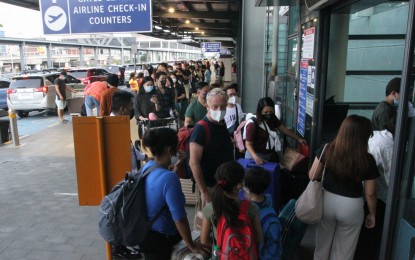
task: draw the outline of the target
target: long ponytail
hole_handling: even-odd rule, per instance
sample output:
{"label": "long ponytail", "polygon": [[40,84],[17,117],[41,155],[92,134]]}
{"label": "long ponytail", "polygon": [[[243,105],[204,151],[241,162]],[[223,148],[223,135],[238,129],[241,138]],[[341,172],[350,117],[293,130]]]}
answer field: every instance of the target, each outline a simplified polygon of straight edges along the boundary
{"label": "long ponytail", "polygon": [[231,197],[232,194],[237,185],[243,182],[244,171],[241,165],[233,161],[222,164],[219,166],[216,172],[215,176],[217,183],[213,195],[212,199],[213,211],[213,220],[216,225],[219,220],[219,218],[223,215],[231,228],[235,228],[239,226],[239,222],[237,219],[239,212],[239,203]]}

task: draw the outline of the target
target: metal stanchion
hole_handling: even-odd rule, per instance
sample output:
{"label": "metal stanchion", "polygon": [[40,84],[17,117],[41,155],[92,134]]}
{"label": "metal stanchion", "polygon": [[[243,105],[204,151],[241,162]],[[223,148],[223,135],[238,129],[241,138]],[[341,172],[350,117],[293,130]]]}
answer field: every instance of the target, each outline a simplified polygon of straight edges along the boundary
{"label": "metal stanchion", "polygon": [[18,130],[17,125],[17,119],[15,110],[9,109],[9,113],[10,125],[12,137],[13,142],[14,146],[18,146],[20,145],[19,140]]}

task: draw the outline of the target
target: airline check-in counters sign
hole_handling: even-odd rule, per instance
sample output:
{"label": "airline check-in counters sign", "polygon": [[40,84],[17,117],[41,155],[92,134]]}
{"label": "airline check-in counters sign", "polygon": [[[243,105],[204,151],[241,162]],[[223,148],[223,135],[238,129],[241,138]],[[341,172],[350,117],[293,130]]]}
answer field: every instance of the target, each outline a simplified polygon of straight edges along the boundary
{"label": "airline check-in counters sign", "polygon": [[202,52],[215,52],[219,53],[221,49],[221,42],[204,42],[200,43],[200,44]]}
{"label": "airline check-in counters sign", "polygon": [[152,9],[151,0],[40,0],[40,4],[42,15],[44,34],[70,34],[120,32],[152,32]]}

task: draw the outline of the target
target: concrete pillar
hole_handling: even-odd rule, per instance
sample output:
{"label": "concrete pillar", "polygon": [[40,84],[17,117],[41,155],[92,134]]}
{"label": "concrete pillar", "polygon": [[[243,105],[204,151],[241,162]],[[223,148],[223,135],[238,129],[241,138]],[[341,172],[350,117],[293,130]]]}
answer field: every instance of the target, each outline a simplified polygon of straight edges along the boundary
{"label": "concrete pillar", "polygon": [[23,42],[19,45],[20,55],[20,62],[21,68],[20,66],[21,71],[25,70],[26,68],[25,50],[25,42]]}
{"label": "concrete pillar", "polygon": [[84,53],[84,46],[82,46],[79,48],[80,52],[80,67],[81,67],[85,66]]}
{"label": "concrete pillar", "polygon": [[52,45],[50,42],[50,44],[46,46],[47,56],[47,60],[48,68],[53,68],[53,64],[52,51]]}
{"label": "concrete pillar", "polygon": [[274,6],[273,11],[273,33],[272,52],[272,65],[271,72],[272,76],[276,76],[278,72],[278,47],[279,33],[278,35],[279,29],[279,6]]}
{"label": "concrete pillar", "polygon": [[250,112],[255,112],[258,100],[265,96],[265,73],[264,69],[265,47],[264,38],[265,40],[266,11],[266,7],[255,7],[255,1],[249,0],[243,0],[242,4],[241,27],[242,32],[241,47],[240,53],[241,61],[239,79],[238,81],[241,86],[241,93],[243,111]]}
{"label": "concrete pillar", "polygon": [[109,52],[108,56],[109,54],[108,59],[109,64],[112,64],[113,57],[112,56],[112,50],[110,47],[108,52]]}
{"label": "concrete pillar", "polygon": [[94,49],[94,59],[95,63],[94,61],[94,66],[98,66],[99,64],[99,59],[98,61],[99,54],[98,56],[99,49],[100,48],[96,47]]}

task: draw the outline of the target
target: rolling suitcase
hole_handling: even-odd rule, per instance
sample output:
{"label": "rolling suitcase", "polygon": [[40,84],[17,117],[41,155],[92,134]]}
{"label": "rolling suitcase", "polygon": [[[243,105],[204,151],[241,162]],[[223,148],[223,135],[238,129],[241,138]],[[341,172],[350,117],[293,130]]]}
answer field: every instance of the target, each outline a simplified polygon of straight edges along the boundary
{"label": "rolling suitcase", "polygon": [[280,188],[281,190],[280,183],[280,178],[279,163],[267,162],[261,165],[256,165],[254,161],[255,160],[243,159],[237,159],[238,163],[246,170],[253,167],[261,167],[265,169],[269,174],[271,178],[271,182],[266,191],[265,190],[265,194],[270,194],[272,197],[273,201],[273,205],[277,213],[278,211],[279,213],[280,201],[280,194],[281,196]]}
{"label": "rolling suitcase", "polygon": [[295,210],[295,206],[296,200],[292,199],[285,205],[281,212],[279,216],[280,223],[282,227],[282,234],[281,238],[282,248],[282,260],[290,260],[294,258],[294,254],[296,250],[300,244],[306,230],[307,225],[303,223],[296,217]]}

